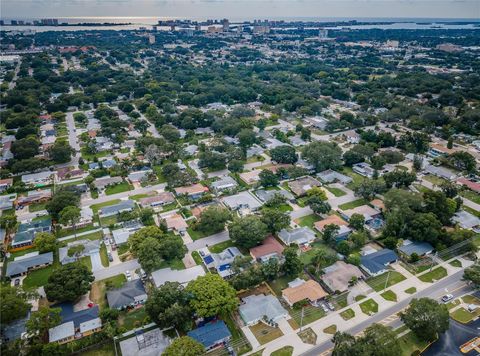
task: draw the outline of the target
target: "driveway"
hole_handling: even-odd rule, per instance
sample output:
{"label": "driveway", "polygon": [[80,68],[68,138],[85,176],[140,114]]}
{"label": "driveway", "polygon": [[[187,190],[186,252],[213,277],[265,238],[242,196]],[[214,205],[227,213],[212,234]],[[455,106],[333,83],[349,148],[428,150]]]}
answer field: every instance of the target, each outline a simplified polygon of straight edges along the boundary
{"label": "driveway", "polygon": [[92,265],[92,272],[98,271],[103,269],[106,268],[102,265],[101,260],[100,253],[98,252],[94,252],[90,257]]}
{"label": "driveway", "polygon": [[191,243],[186,245],[189,251],[194,251],[205,247],[210,246],[229,240],[229,232],[225,230],[219,233],[194,241]]}
{"label": "driveway", "polygon": [[131,271],[137,269],[141,267],[137,259],[127,261],[117,265],[104,268],[100,270],[94,271],[94,275],[96,280],[100,280],[115,276],[121,274],[125,273],[127,271]]}

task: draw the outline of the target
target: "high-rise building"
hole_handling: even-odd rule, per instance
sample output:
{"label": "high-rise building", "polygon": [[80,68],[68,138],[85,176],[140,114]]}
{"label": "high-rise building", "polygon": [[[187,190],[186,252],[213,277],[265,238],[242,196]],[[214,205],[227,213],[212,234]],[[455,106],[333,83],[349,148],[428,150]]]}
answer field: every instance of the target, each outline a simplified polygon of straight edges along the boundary
{"label": "high-rise building", "polygon": [[150,45],[155,44],[156,39],[154,35],[150,34],[148,37],[148,41]]}
{"label": "high-rise building", "polygon": [[318,35],[320,39],[324,39],[328,38],[328,30],[326,29],[319,29],[319,33]]}
{"label": "high-rise building", "polygon": [[222,27],[224,32],[228,32],[230,27],[230,24],[228,19],[223,19],[222,22]]}
{"label": "high-rise building", "polygon": [[15,25],[13,26],[18,25],[18,22],[15,20],[11,20],[11,25]]}

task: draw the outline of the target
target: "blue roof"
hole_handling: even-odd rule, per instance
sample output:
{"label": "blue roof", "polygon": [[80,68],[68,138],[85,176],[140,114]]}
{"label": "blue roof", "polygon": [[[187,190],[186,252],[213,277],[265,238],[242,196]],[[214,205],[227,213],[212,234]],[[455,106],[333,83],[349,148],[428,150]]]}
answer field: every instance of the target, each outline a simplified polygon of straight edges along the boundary
{"label": "blue roof", "polygon": [[203,258],[205,263],[208,264],[212,263],[214,260],[212,256],[210,255],[207,256]]}
{"label": "blue roof", "polygon": [[384,270],[387,265],[396,261],[398,258],[395,252],[389,249],[383,249],[374,253],[366,255],[361,257],[361,263],[368,271],[372,273],[376,273]]}
{"label": "blue roof", "polygon": [[227,338],[231,337],[231,334],[226,325],[222,320],[218,320],[191,331],[186,334],[191,337],[205,346],[205,348],[209,348],[220,342],[224,341]]}
{"label": "blue roof", "polygon": [[414,253],[415,253],[419,256],[421,256],[432,251],[433,251],[433,249],[432,245],[427,242],[420,242],[416,241],[407,245],[401,246],[398,250],[407,255],[410,256]]}

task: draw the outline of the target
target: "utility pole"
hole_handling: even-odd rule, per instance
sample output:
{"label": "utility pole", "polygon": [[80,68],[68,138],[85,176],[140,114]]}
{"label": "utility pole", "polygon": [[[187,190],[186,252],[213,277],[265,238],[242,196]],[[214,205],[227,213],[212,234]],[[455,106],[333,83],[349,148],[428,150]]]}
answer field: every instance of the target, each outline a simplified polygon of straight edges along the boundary
{"label": "utility pole", "polygon": [[303,324],[304,312],[304,308],[302,305],[301,314],[301,318],[300,333],[302,330]]}
{"label": "utility pole", "polygon": [[388,282],[391,271],[389,270],[387,274],[387,276],[384,289],[386,289],[388,285]]}

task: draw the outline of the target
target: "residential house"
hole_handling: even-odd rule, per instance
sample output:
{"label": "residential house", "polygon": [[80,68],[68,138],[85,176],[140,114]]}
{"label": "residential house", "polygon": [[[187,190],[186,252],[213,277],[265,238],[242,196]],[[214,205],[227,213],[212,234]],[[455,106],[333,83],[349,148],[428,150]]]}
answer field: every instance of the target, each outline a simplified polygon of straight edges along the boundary
{"label": "residential house", "polygon": [[361,272],[359,268],[354,265],[348,264],[343,261],[338,261],[333,264],[323,269],[322,281],[327,288],[332,292],[337,292],[341,293],[349,289],[350,283],[353,279],[360,279],[364,277],[363,273]]}
{"label": "residential house", "polygon": [[49,171],[46,171],[42,172],[22,175],[21,179],[23,183],[27,186],[34,186],[38,187],[50,184],[52,183],[52,178],[53,172]]}
{"label": "residential house", "polygon": [[59,168],[56,173],[56,174],[58,181],[73,179],[83,178],[84,172],[82,169],[73,169],[73,167],[62,167],[64,168]]}
{"label": "residential house", "polygon": [[283,254],[284,248],[282,244],[276,240],[274,236],[270,235],[262,241],[261,245],[254,247],[250,249],[250,254],[254,260],[263,263],[268,261],[272,258],[276,258],[279,261],[283,259]]}
{"label": "residential house", "polygon": [[374,175],[375,170],[369,164],[365,162],[360,162],[362,163],[357,163],[352,166],[353,171],[363,176],[368,178],[372,178]]}
{"label": "residential house", "polygon": [[205,193],[209,191],[208,188],[199,183],[188,186],[180,187],[175,188],[175,194],[178,196],[186,195],[187,197],[191,199],[196,200],[203,196]]}
{"label": "residential house", "polygon": [[104,177],[98,178],[94,180],[93,184],[95,188],[101,191],[102,191],[109,186],[115,185],[123,182],[122,178],[118,176],[114,177],[106,176]]}
{"label": "residential house", "polygon": [[67,343],[75,339],[75,329],[73,320],[68,322],[63,323],[52,328],[48,329],[49,337],[49,342],[51,343],[56,342],[60,344]]}
{"label": "residential house", "polygon": [[282,196],[288,201],[292,201],[295,199],[293,195],[289,192],[285,190],[281,189],[282,190],[268,190],[260,189],[256,191],[255,190],[255,194],[261,202],[265,203],[271,199],[277,194],[281,195]]}
{"label": "residential house", "polygon": [[307,227],[300,227],[292,229],[286,230],[288,229],[283,229],[278,233],[278,237],[287,245],[294,243],[300,246],[308,245],[314,241],[316,237],[315,233]]}
{"label": "residential house", "polygon": [[157,195],[153,196],[146,197],[139,200],[139,203],[142,208],[146,208],[150,207],[153,208],[161,206],[172,203],[176,200],[175,199],[174,195],[170,192],[162,192]]}
{"label": "residential house", "polygon": [[196,145],[188,145],[188,146],[184,148],[184,150],[188,155],[193,156],[197,153],[198,149],[198,146]]}
{"label": "residential house", "polygon": [[28,191],[26,196],[22,196],[18,197],[17,201],[17,205],[21,207],[23,207],[31,204],[42,203],[47,201],[51,199],[52,195],[51,189],[44,189],[42,190]]}
{"label": "residential house", "polygon": [[245,183],[251,185],[256,183],[260,181],[260,174],[262,170],[257,169],[248,172],[240,173],[239,176]]}
{"label": "residential house", "polygon": [[355,132],[356,131],[350,130],[352,131],[348,131],[343,134],[348,143],[353,144],[358,144],[360,141],[360,135]]}
{"label": "residential house", "polygon": [[337,242],[347,239],[352,230],[348,227],[348,223],[337,215],[333,214],[320,221],[315,222],[314,225],[315,229],[322,233],[325,227],[325,226],[333,224],[339,227],[339,229],[335,237]]}
{"label": "residential house", "polygon": [[220,177],[220,179],[216,181],[212,182],[210,186],[215,193],[218,194],[224,191],[229,190],[236,188],[238,184],[235,179],[229,176],[223,176],[225,177]]}
{"label": "residential house", "polygon": [[398,259],[398,257],[394,251],[386,248],[375,252],[361,257],[361,268],[365,271],[371,276],[377,276],[387,272],[389,265],[396,262]]}
{"label": "residential house", "polygon": [[34,253],[27,254],[23,256],[17,257],[14,261],[8,262],[5,276],[9,278],[13,278],[27,274],[29,271],[45,267],[53,263],[53,252],[50,252],[42,254],[38,254],[38,252],[32,252]]}
{"label": "residential house", "polygon": [[307,142],[303,140],[300,136],[297,135],[295,136],[290,137],[290,141],[293,146],[298,147],[303,146],[307,144]]}
{"label": "residential house", "polygon": [[0,179],[0,193],[3,192],[9,188],[13,185],[13,178],[8,178],[6,179]]}
{"label": "residential house", "polygon": [[37,233],[42,232],[51,232],[51,219],[42,219],[44,220],[30,221],[32,222],[21,223],[18,228],[16,233],[13,238],[11,244],[12,249],[14,249],[22,247],[31,246]]}
{"label": "residential house", "polygon": [[256,324],[261,321],[270,324],[276,324],[279,320],[288,316],[288,311],[284,308],[276,297],[272,295],[262,295],[251,295],[243,298],[242,303],[239,307],[239,313],[242,320],[248,326]]}
{"label": "residential house", "polygon": [[351,177],[329,169],[321,172],[317,174],[317,177],[324,183],[330,183],[339,182],[345,185],[353,181]]}
{"label": "residential house", "polygon": [[151,279],[157,289],[168,281],[173,282],[177,282],[185,286],[191,281],[196,279],[197,277],[205,275],[205,271],[202,265],[198,265],[193,267],[187,268],[183,270],[173,270],[170,268],[166,268],[155,271],[151,273]]}
{"label": "residential house", "polygon": [[293,193],[297,196],[302,196],[306,194],[308,190],[312,189],[314,187],[320,187],[321,185],[322,184],[312,177],[308,176],[304,177],[296,180],[288,182],[288,186]]}
{"label": "residential house", "polygon": [[459,210],[461,211],[456,212],[452,218],[452,221],[456,223],[459,226],[464,229],[472,230],[475,232],[480,233],[480,218],[466,211],[463,210]]}
{"label": "residential house", "polygon": [[224,321],[220,320],[215,320],[200,327],[196,329],[189,331],[187,335],[203,345],[206,351],[208,351],[226,343],[230,340],[232,336],[229,330]]}
{"label": "residential house", "polygon": [[231,196],[227,196],[222,199],[223,203],[230,209],[234,211],[243,211],[245,210],[250,211],[254,211],[261,207],[262,204],[248,191],[244,191],[237,194]]}
{"label": "residential house", "polygon": [[317,281],[311,280],[306,281],[302,279],[298,278],[288,284],[289,287],[283,290],[282,291],[282,296],[289,306],[291,307],[296,303],[303,301],[307,301],[313,304],[316,304],[320,300],[324,298],[328,295],[320,285]]}
{"label": "residential house", "polygon": [[309,174],[311,174],[315,173],[316,170],[315,165],[312,164],[300,157],[299,157],[295,165],[298,167],[305,169]]}
{"label": "residential house", "polygon": [[248,158],[250,158],[254,156],[258,156],[264,153],[264,149],[260,146],[256,144],[254,144],[254,145],[247,149],[246,156]]}
{"label": "residential house", "polygon": [[141,279],[136,279],[125,283],[122,287],[115,289],[107,291],[107,295],[106,295],[109,307],[114,309],[122,310],[131,307],[135,307],[139,305],[144,304],[147,299],[147,293]]}
{"label": "residential house", "polygon": [[427,153],[429,156],[434,158],[442,156],[447,156],[458,151],[455,149],[450,149],[446,147],[436,143],[431,143],[429,149]]}
{"label": "residential house", "polygon": [[146,169],[144,170],[143,170],[132,172],[127,176],[128,180],[132,183],[138,183],[143,182],[147,180],[149,175],[154,173],[153,172],[151,169]]}
{"label": "residential house", "polygon": [[321,117],[317,116],[313,117],[305,118],[303,121],[303,122],[306,126],[310,126],[316,128],[320,130],[325,130],[326,126],[328,122],[327,120]]}
{"label": "residential house", "polygon": [[117,163],[114,159],[107,159],[100,162],[103,169],[109,169],[114,167],[118,164]]}
{"label": "residential house", "polygon": [[267,148],[267,149],[271,150],[277,147],[282,146],[289,145],[277,139],[272,137],[273,138],[266,138],[264,141],[264,143]]}
{"label": "residential house", "polygon": [[165,220],[167,227],[168,231],[175,231],[181,234],[185,233],[188,227],[188,225],[181,215],[177,214],[173,214],[165,218]]}
{"label": "residential house", "polygon": [[[79,240],[67,243],[67,246],[59,248],[59,260],[62,265],[75,262],[80,258],[84,257],[91,256],[100,252],[100,240],[90,240],[87,239],[83,240]],[[83,246],[83,250],[78,253],[73,255],[69,255],[69,250],[78,246]]]}
{"label": "residential house", "polygon": [[428,255],[432,253],[434,249],[432,245],[427,242],[413,241],[407,239],[403,241],[403,245],[397,249],[403,255],[409,258],[415,253],[418,257],[422,257]]}
{"label": "residential house", "polygon": [[12,193],[14,194],[2,195],[0,197],[0,211],[2,211],[6,210],[13,209],[14,205],[14,203],[17,199],[17,195],[16,193]]}
{"label": "residential house", "polygon": [[106,217],[116,215],[122,212],[131,211],[135,210],[135,202],[131,200],[124,200],[126,201],[121,201],[120,203],[104,207],[99,210],[99,216],[102,217]]}
{"label": "residential house", "polygon": [[365,220],[365,223],[367,223],[374,219],[376,219],[380,217],[381,216],[381,212],[373,208],[368,205],[364,205],[343,211],[340,211],[340,215],[347,220],[350,220],[351,216],[355,214],[358,214],[363,216]]}
{"label": "residential house", "polygon": [[480,193],[480,183],[476,182],[474,182],[465,178],[460,178],[456,180],[457,184],[462,185],[477,193]]}
{"label": "residential house", "polygon": [[128,242],[128,238],[137,231],[139,230],[139,229],[138,225],[136,225],[132,228],[122,228],[114,230],[112,230],[112,236],[116,246],[119,246]]}
{"label": "residential house", "polygon": [[428,164],[427,164],[424,170],[425,173],[431,174],[444,179],[451,181],[455,180],[457,178],[457,174],[451,170],[441,166],[435,166]]}
{"label": "residential house", "polygon": [[236,257],[243,257],[243,256],[237,247],[229,247],[218,253],[212,253],[206,248],[200,250],[199,253],[202,258],[203,262],[208,269],[215,269],[218,274],[223,278],[229,277],[234,273],[231,268],[232,265]]}

